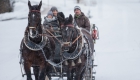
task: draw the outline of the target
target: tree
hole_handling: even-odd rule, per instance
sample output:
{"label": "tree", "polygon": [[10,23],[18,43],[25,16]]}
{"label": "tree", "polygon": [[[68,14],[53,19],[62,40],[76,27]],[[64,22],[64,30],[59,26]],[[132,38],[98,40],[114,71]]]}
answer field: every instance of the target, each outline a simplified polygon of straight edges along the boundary
{"label": "tree", "polygon": [[10,4],[10,0],[0,0],[0,13],[11,12],[12,10],[12,6]]}
{"label": "tree", "polygon": [[77,0],[77,3],[80,3],[80,0]]}

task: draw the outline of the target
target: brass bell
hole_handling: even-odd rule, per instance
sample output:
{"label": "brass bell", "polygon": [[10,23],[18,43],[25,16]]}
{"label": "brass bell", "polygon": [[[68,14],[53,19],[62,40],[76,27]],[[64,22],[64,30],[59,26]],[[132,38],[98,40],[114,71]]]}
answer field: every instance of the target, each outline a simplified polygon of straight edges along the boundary
{"label": "brass bell", "polygon": [[72,66],[75,66],[75,64],[73,60],[72,61]]}
{"label": "brass bell", "polygon": [[66,60],[64,64],[67,65],[68,65],[68,62]]}
{"label": "brass bell", "polygon": [[81,58],[79,56],[78,63],[82,63]]}

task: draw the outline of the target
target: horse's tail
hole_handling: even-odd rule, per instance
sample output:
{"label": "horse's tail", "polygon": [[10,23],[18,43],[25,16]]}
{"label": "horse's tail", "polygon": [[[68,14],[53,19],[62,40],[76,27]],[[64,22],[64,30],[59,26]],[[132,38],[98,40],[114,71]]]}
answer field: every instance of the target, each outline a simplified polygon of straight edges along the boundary
{"label": "horse's tail", "polygon": [[23,50],[23,43],[24,37],[21,41],[20,46],[20,54]]}
{"label": "horse's tail", "polygon": [[22,59],[23,47],[23,38],[21,41],[20,47],[19,51],[20,49],[20,53],[19,56],[20,54],[20,59],[19,63],[22,64]]}

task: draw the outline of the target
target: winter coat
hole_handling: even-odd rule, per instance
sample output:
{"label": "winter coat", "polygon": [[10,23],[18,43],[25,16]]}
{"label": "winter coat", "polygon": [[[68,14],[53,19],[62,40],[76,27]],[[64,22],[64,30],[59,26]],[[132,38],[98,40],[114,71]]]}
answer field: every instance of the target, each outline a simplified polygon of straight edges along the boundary
{"label": "winter coat", "polygon": [[80,16],[78,16],[74,15],[74,24],[75,22],[78,26],[79,27],[85,28],[86,30],[90,31],[90,23],[89,19],[85,16],[83,12],[82,11]]}
{"label": "winter coat", "polygon": [[58,21],[54,16],[51,20],[51,18],[47,18],[46,16],[44,23],[42,24],[46,27],[52,27],[50,26],[55,27],[59,27],[59,25]]}

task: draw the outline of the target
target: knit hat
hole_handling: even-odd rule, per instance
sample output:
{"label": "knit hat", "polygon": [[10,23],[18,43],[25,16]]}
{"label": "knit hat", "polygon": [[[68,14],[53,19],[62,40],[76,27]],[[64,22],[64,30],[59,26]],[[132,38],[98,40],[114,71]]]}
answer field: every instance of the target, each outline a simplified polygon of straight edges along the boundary
{"label": "knit hat", "polygon": [[49,15],[53,16],[53,15],[52,11],[49,11],[47,15],[48,17]]}
{"label": "knit hat", "polygon": [[82,9],[78,6],[75,6],[74,9],[74,11],[77,9],[81,10]]}
{"label": "knit hat", "polygon": [[56,7],[54,5],[51,9],[51,11],[55,11],[54,10],[58,11]]}

